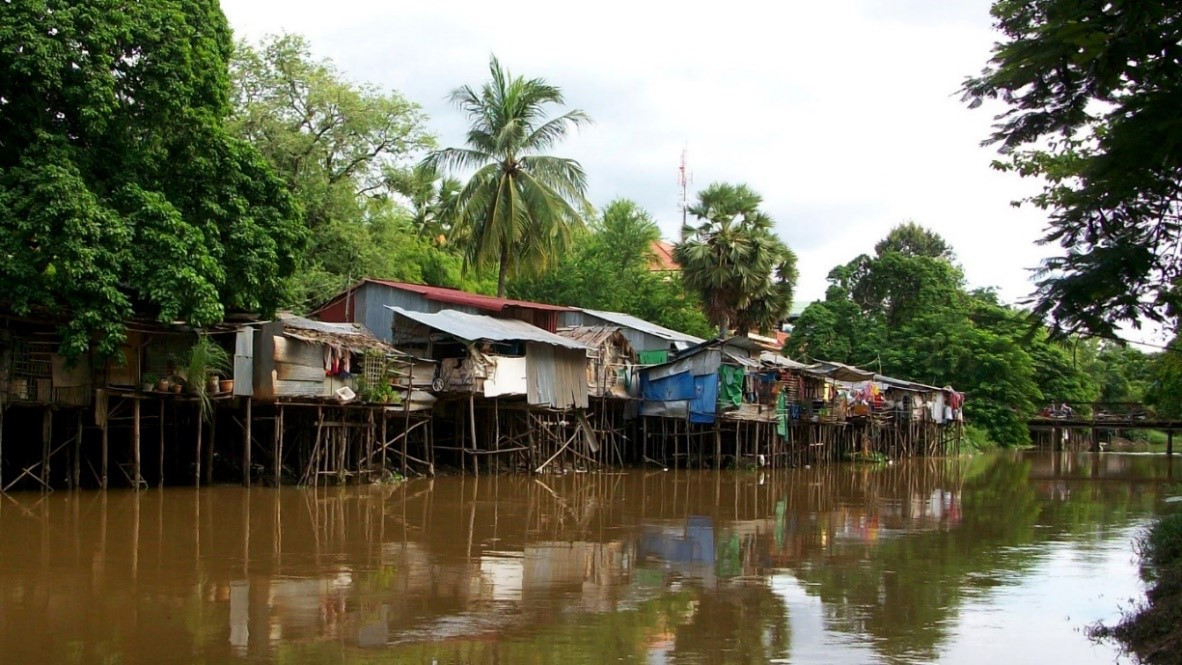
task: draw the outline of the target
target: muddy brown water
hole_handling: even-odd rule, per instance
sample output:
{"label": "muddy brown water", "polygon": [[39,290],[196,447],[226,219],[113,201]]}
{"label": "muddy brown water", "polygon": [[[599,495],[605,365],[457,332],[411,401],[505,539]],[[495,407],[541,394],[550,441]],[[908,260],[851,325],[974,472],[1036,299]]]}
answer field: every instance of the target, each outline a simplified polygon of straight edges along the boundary
{"label": "muddy brown water", "polygon": [[1114,663],[1116,647],[1090,642],[1083,630],[1097,620],[1111,620],[1142,590],[1130,542],[1153,515],[1169,510],[1182,465],[1160,456],[1027,453],[904,462],[882,467],[842,466],[762,473],[643,471],[536,478],[519,476],[420,479],[393,486],[318,490],[221,487],[134,492],[29,494],[0,499],[0,663],[867,663]]}

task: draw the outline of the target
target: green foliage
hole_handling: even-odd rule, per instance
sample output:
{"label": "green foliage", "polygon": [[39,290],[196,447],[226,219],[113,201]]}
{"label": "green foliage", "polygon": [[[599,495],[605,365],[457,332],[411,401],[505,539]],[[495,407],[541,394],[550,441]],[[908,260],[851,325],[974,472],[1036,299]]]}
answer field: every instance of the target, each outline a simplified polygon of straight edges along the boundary
{"label": "green foliage", "polygon": [[198,398],[202,415],[208,421],[211,417],[213,409],[209,393],[208,380],[214,376],[226,376],[233,372],[232,358],[228,352],[207,335],[200,335],[190,350],[184,362],[186,384],[189,392]]}
{"label": "green foliage", "polygon": [[1158,418],[1182,418],[1182,341],[1176,337],[1167,347],[1166,351],[1151,358],[1148,373],[1149,385],[1146,390],[1145,400],[1154,407]]}
{"label": "green foliage", "polygon": [[1175,513],[1160,518],[1136,543],[1141,560],[1141,572],[1143,579],[1152,585],[1147,592],[1147,602],[1125,616],[1119,624],[1113,627],[1096,626],[1090,632],[1094,638],[1115,637],[1136,655],[1138,662],[1150,664],[1178,662],[1179,650],[1182,646],[1182,632],[1178,629],[1182,618],[1182,514]]}
{"label": "green foliage", "polygon": [[788,314],[797,277],[796,256],[788,246],[776,236],[772,219],[759,209],[763,198],[745,185],[714,183],[698,194],[698,202],[688,209],[701,223],[683,228],[683,241],[676,246],[673,256],[682,269],[682,279],[686,286],[701,297],[708,320],[722,331],[765,331],[775,328]]}
{"label": "green foliage", "polygon": [[876,248],[875,256],[864,255],[832,270],[826,300],[811,304],[800,316],[785,349],[792,356],[845,362],[937,386],[950,385],[968,394],[964,412],[968,420],[986,434],[983,438],[1007,445],[1020,445],[1030,442],[1026,422],[1047,399],[1072,402],[1091,402],[1099,392],[1092,378],[1075,364],[1067,346],[1051,339],[1046,330],[1031,327],[1028,314],[999,304],[990,291],[967,292],[961,270],[951,262],[952,250],[938,235],[912,224],[895,228]]}
{"label": "green foliage", "polygon": [[[412,156],[435,145],[420,108],[397,93],[348,81],[331,61],[315,59],[303,37],[284,34],[266,39],[256,47],[243,42],[237,45],[232,64],[234,114],[227,125],[236,133],[256,146],[290,187],[304,211],[310,238],[300,269],[288,283],[288,306],[301,310],[322,302],[362,276],[463,287],[460,258],[427,234],[436,225],[447,224],[440,199],[451,185],[437,186],[433,174],[412,168]],[[410,202],[411,210],[404,208],[401,201]]]}
{"label": "green foliage", "polygon": [[0,285],[15,312],[24,313],[36,307],[69,311],[60,351],[74,357],[92,348],[102,355],[115,355],[124,337],[122,320],[134,312],[149,313],[164,321],[185,320],[199,327],[220,321],[227,308],[269,311],[281,302],[284,279],[291,273],[304,238],[297,209],[283,185],[254,148],[227,133],[223,124],[230,112],[227,64],[232,49],[229,29],[217,3],[209,0],[152,0],[130,4],[109,0],[81,3],[58,0],[31,0],[6,4],[0,15],[0,255]]}
{"label": "green foliage", "polygon": [[466,85],[452,91],[451,99],[471,121],[466,148],[449,148],[433,152],[423,164],[433,170],[476,169],[454,200],[453,238],[462,245],[467,266],[476,270],[497,265],[497,295],[505,296],[508,277],[543,270],[567,249],[572,233],[583,225],[582,213],[590,208],[585,198],[586,177],[579,162],[545,154],[571,130],[589,122],[589,116],[577,109],[547,120],[546,107],[563,104],[562,90],[539,79],[514,78],[494,57],[490,58],[490,80],[478,90]]}
{"label": "green foliage", "polygon": [[522,277],[511,281],[509,291],[513,297],[601,310],[625,312],[678,331],[705,337],[712,336],[710,324],[702,313],[695,295],[686,291],[678,277],[649,270],[654,259],[652,244],[660,238],[659,230],[649,213],[632,201],[621,199],[609,203],[587,229],[576,232],[573,249],[562,256],[552,268],[539,275]]}
{"label": "green foliage", "polygon": [[1177,111],[1182,92],[1182,58],[1176,46],[1182,42],[1182,7],[1175,3],[1056,0],[996,0],[991,10],[1001,37],[985,70],[964,83],[965,99],[975,106],[987,99],[1001,99],[1006,106],[989,141],[1000,145],[1004,156],[995,167],[1043,180],[1044,190],[1026,201],[1049,211],[1049,226],[1042,242],[1060,246],[1061,253],[1042,262],[1036,313],[1051,316],[1058,327],[1112,333],[1119,322],[1157,321],[1175,325],[1179,313],[1182,264],[1177,261],[1177,247],[1182,238],[1178,215],[1182,174],[1182,118]]}

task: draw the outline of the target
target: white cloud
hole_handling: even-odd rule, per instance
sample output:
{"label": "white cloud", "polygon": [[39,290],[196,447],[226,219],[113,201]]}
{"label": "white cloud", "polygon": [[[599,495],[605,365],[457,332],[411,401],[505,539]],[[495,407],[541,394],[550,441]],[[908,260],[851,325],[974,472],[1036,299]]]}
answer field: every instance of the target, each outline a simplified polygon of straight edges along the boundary
{"label": "white cloud", "polygon": [[222,0],[236,35],[252,39],[283,30],[305,34],[318,54],[332,58],[350,77],[396,89],[424,106],[444,145],[462,141],[463,118],[443,101],[450,88],[486,79],[488,54],[495,53],[513,72],[544,77],[563,88],[569,103],[590,113],[598,121],[562,146],[563,154],[580,160],[590,175],[592,200],[599,205],[619,196],[637,199],[658,217],[667,236],[675,237],[678,227],[676,169],[682,145],[687,146],[697,187],[718,180],[746,182],[762,193],[781,233],[801,257],[800,300],[822,297],[828,270],[870,249],[896,223],[910,218],[943,234],[955,247],[972,286],[999,286],[1004,299],[1015,301],[1031,291],[1027,270],[1048,250],[1033,245],[1043,226],[1039,211],[1012,208],[1008,203],[1033,189],[1031,183],[989,169],[994,150],[978,146],[989,130],[989,112],[967,110],[956,91],[965,76],[981,70],[994,40],[987,0],[964,2],[683,3],[601,2],[586,8],[532,0],[513,3],[410,3],[367,0]]}

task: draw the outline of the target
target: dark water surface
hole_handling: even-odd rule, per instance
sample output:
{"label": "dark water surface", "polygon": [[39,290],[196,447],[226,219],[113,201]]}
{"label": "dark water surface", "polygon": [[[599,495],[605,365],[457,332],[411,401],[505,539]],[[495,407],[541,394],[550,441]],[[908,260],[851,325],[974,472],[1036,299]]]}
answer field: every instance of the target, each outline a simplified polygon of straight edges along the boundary
{"label": "dark water surface", "polygon": [[312,491],[234,488],[14,496],[0,501],[0,662],[7,663],[713,663],[1113,663],[1115,648],[1091,643],[1082,630],[1097,619],[1112,620],[1141,590],[1130,542],[1182,479],[1182,464],[1154,455],[1029,454],[905,462],[886,467],[844,466],[771,473],[637,472],[541,477],[439,478],[383,487]]}

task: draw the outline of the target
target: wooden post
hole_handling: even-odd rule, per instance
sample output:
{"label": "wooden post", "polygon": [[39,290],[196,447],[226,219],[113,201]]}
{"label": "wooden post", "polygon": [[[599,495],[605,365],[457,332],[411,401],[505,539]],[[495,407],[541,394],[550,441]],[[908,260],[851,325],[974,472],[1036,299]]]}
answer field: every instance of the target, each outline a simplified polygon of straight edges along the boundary
{"label": "wooden post", "polygon": [[216,404],[211,404],[211,420],[209,434],[209,444],[206,450],[206,459],[204,468],[205,478],[205,483],[208,487],[212,482],[212,476],[213,460],[215,449],[217,425],[217,413]]}
{"label": "wooden post", "polygon": [[[470,393],[469,400],[469,423],[473,450],[475,451],[477,447],[477,443],[476,426],[474,406],[474,394]],[[479,476],[479,458],[474,455],[473,459],[474,465],[474,471],[477,477]]]}
{"label": "wooden post", "polygon": [[101,454],[100,481],[101,489],[106,490],[108,486],[109,437],[109,400],[106,391],[102,391],[102,405],[103,421],[101,424]]}
{"label": "wooden post", "polygon": [[[81,467],[81,447],[84,429],[83,420],[83,410],[79,408],[77,422],[77,436],[75,440],[72,470],[72,477],[71,488],[75,490],[80,489]],[[2,426],[2,420],[0,420],[0,426]]]}
{"label": "wooden post", "polygon": [[1172,456],[1173,452],[1173,438],[1174,430],[1167,430],[1167,457]]}
{"label": "wooden post", "polygon": [[4,401],[0,401],[0,488],[3,488],[3,476],[2,472],[3,464],[3,430],[5,405]]}
{"label": "wooden post", "polygon": [[251,481],[251,450],[252,428],[252,398],[248,396],[245,400],[244,438],[243,445],[243,474],[242,483],[244,487],[250,487]]}
{"label": "wooden post", "polygon": [[716,470],[721,470],[722,447],[719,415],[716,414],[715,418],[714,427],[715,451],[715,464]]}
{"label": "wooden post", "polygon": [[202,438],[203,440],[203,418],[198,407],[197,414],[196,441],[195,460],[195,470],[194,477],[195,487],[199,488],[201,484]]}
{"label": "wooden post", "polygon": [[43,447],[42,463],[40,471],[41,488],[43,493],[48,490],[49,477],[50,473],[50,459],[52,448],[52,411],[47,405],[43,415],[42,441]]}
{"label": "wooden post", "polygon": [[164,428],[165,417],[164,400],[160,399],[159,416],[159,469],[158,486],[163,489],[164,483],[164,443],[165,439]]}
{"label": "wooden post", "polygon": [[278,412],[276,422],[276,429],[273,455],[274,453],[273,468],[274,484],[276,488],[280,487],[282,467],[284,426],[284,410],[282,405],[277,406]]}
{"label": "wooden post", "polygon": [[140,490],[140,485],[142,481],[141,470],[141,400],[133,397],[132,455],[133,453],[132,468],[132,482],[136,491]]}

